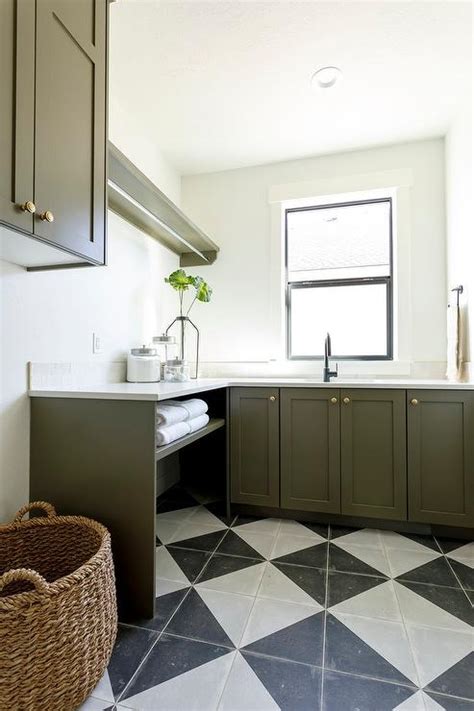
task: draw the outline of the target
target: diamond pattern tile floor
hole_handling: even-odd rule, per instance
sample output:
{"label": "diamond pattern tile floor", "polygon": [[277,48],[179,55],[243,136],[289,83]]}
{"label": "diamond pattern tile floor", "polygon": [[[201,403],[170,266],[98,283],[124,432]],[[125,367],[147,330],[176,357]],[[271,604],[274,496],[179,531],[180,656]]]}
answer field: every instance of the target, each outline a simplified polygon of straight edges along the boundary
{"label": "diamond pattern tile floor", "polygon": [[120,626],[118,639],[107,673],[79,711],[271,711],[278,709],[297,711],[474,711],[474,543],[387,531],[309,524],[287,520],[238,517],[228,526],[217,501],[207,506],[179,487],[157,501],[157,593],[155,618]]}

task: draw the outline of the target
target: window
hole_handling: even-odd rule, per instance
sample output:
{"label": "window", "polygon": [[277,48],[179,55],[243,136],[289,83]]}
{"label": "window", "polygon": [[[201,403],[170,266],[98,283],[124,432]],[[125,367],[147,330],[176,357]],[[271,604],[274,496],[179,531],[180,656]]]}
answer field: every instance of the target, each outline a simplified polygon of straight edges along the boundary
{"label": "window", "polygon": [[340,359],[387,360],[393,358],[392,274],[392,198],[368,200],[286,209],[287,318],[287,335],[288,355],[289,359],[317,359],[323,356],[326,333],[331,334],[333,356]]}

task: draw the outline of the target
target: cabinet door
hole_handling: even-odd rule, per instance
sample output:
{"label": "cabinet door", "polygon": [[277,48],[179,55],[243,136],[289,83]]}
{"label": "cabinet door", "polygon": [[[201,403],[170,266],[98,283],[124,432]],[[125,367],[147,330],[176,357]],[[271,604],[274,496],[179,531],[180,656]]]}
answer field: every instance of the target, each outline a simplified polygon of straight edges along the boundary
{"label": "cabinet door", "polygon": [[23,211],[19,206],[34,199],[33,177],[34,111],[35,25],[35,5],[31,0],[0,0],[0,83],[1,89],[0,114],[0,221],[29,232],[33,230],[33,215],[27,211]]}
{"label": "cabinet door", "polygon": [[340,422],[339,391],[331,389],[281,388],[281,507],[286,508],[310,511],[340,513]]}
{"label": "cabinet door", "polygon": [[342,513],[352,515],[403,520],[407,518],[406,428],[406,414],[405,391],[371,389],[367,390],[354,389],[341,391],[341,453]]}
{"label": "cabinet door", "polygon": [[409,485],[409,519],[413,521],[460,526],[474,526],[474,393],[466,390],[440,391],[421,390],[408,392],[408,463]]}
{"label": "cabinet door", "polygon": [[266,506],[278,507],[280,502],[279,481],[279,391],[275,388],[231,388],[230,436],[231,498],[232,502]]}
{"label": "cabinet door", "polygon": [[[106,203],[106,22],[107,13],[106,0],[82,0],[76,3],[69,0],[37,0],[35,163],[35,199],[37,210],[34,233],[48,241],[100,263],[104,262]],[[50,222],[40,218],[48,210],[55,220]]]}

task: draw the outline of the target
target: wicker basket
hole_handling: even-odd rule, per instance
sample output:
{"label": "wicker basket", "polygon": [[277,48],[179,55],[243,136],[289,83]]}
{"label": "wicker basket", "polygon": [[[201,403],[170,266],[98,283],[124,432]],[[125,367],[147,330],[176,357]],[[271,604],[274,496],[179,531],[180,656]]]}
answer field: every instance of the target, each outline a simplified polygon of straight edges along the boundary
{"label": "wicker basket", "polygon": [[[106,669],[116,637],[117,619],[115,581],[111,550],[110,535],[105,527],[95,521],[77,516],[57,516],[53,506],[44,502],[35,502],[22,508],[10,524],[0,526],[0,711],[72,711],[78,708],[94,688]],[[42,509],[47,515],[22,521],[23,515],[32,509]]]}

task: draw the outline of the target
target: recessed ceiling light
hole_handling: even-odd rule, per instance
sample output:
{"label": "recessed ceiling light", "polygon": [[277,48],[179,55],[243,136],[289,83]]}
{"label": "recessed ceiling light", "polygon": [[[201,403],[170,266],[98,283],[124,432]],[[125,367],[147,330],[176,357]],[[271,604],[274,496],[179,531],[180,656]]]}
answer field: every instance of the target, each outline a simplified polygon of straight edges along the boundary
{"label": "recessed ceiling light", "polygon": [[337,84],[342,78],[342,72],[337,66],[325,66],[317,70],[313,75],[311,79],[311,84],[314,89],[324,88],[323,89],[331,88]]}

